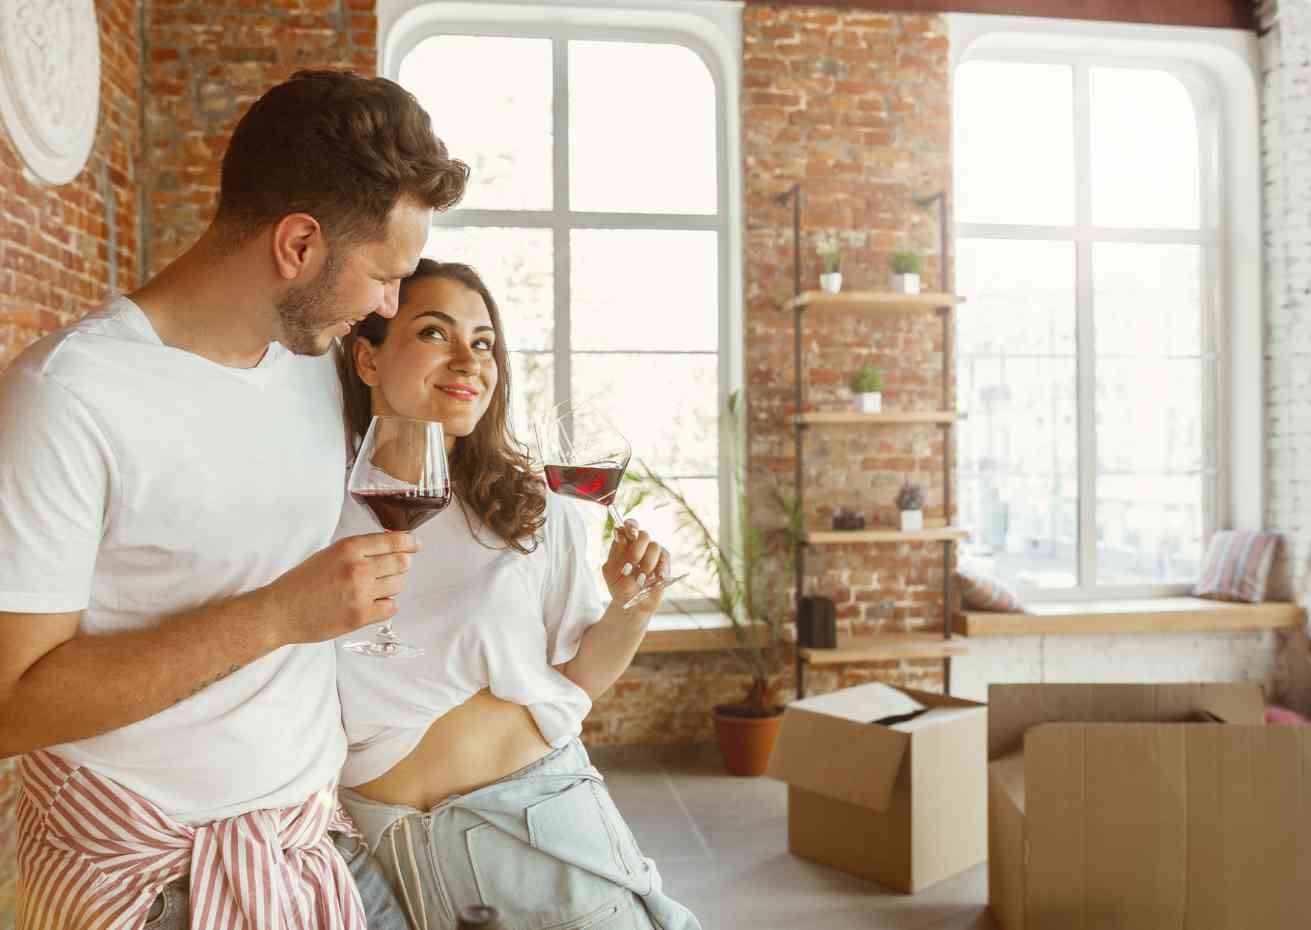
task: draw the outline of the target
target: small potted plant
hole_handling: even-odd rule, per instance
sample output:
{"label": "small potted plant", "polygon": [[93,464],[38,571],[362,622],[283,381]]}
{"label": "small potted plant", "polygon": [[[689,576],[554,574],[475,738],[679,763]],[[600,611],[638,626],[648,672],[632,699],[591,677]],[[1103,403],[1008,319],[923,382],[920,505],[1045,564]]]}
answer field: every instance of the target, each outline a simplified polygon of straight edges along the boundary
{"label": "small potted plant", "polygon": [[835,240],[830,239],[821,243],[818,249],[818,253],[822,263],[823,271],[820,276],[821,289],[827,293],[837,293],[841,290],[842,280],[841,268],[842,262],[842,253],[841,249]]}
{"label": "small potted plant", "polygon": [[925,494],[921,487],[907,480],[899,490],[896,500],[896,504],[900,514],[900,527],[902,531],[918,531],[923,529],[923,509],[925,501]]}
{"label": "small potted plant", "polygon": [[906,294],[920,294],[920,275],[923,263],[920,254],[910,251],[898,251],[893,253],[892,260],[892,287],[895,292]]}
{"label": "small potted plant", "polygon": [[881,413],[881,393],[883,385],[880,371],[872,365],[866,364],[853,374],[851,381],[851,389],[855,397],[857,410],[862,413]]}

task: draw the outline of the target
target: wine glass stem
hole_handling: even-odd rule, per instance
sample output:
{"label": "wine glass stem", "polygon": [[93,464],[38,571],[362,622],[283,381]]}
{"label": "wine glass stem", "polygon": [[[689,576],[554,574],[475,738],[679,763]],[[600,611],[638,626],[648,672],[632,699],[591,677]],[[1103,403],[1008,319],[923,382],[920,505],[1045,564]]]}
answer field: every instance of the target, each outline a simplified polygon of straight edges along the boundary
{"label": "wine glass stem", "polygon": [[624,531],[625,523],[625,519],[614,503],[610,503],[607,507],[608,513],[614,524],[616,533]]}
{"label": "wine glass stem", "polygon": [[[395,637],[392,631],[392,618],[388,617],[382,624],[376,637],[381,640],[393,640]],[[389,534],[397,531],[392,530],[387,530]]]}

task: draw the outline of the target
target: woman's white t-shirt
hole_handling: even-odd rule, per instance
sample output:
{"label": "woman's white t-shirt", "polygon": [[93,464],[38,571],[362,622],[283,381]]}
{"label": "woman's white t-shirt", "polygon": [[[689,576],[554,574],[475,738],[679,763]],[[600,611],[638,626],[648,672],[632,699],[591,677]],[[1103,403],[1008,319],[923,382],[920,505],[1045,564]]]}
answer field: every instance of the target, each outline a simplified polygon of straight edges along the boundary
{"label": "woman's white t-shirt", "polygon": [[[486,687],[498,698],[527,707],[546,742],[558,749],[577,736],[592,705],[588,694],[555,668],[574,658],[584,631],[599,620],[604,608],[586,560],[585,528],[575,505],[548,493],[546,519],[538,546],[529,555],[513,550],[472,516],[473,531],[458,500],[416,531],[423,544],[412,562],[392,628],[400,640],[424,648],[422,657],[381,659],[338,650],[338,685],[349,748],[340,783],[352,787],[379,777],[410,753],[433,722]],[[336,536],[340,538],[378,529],[368,511],[347,497]],[[338,644],[375,634],[372,626],[342,638]]]}

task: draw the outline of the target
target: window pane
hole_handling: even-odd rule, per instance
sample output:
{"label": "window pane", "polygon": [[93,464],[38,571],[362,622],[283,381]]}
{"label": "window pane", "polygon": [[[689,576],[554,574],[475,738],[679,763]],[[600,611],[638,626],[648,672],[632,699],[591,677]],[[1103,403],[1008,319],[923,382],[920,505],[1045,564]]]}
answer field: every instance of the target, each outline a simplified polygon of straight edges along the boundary
{"label": "window pane", "polygon": [[1013,360],[985,358],[962,363],[959,385],[970,415],[960,432],[960,518],[972,534],[962,558],[985,560],[1000,577],[1026,587],[1070,587],[1078,584],[1077,531],[1076,385],[1074,359],[1033,359]]}
{"label": "window pane", "polygon": [[431,117],[436,134],[446,143],[452,155],[469,164],[472,170],[467,192],[460,207],[494,209],[549,209],[552,205],[552,53],[550,40],[475,36],[441,36],[424,39],[400,62],[399,83],[416,95]]}
{"label": "window pane", "polygon": [[511,374],[511,411],[513,431],[519,440],[531,445],[533,424],[542,421],[549,410],[554,404],[554,358],[552,354],[539,352],[512,352],[510,356]]}
{"label": "window pane", "polygon": [[1073,74],[1069,66],[970,60],[956,69],[954,112],[956,219],[963,222],[1051,225],[1068,225],[1074,223]]}
{"label": "window pane", "polygon": [[1098,356],[1198,356],[1202,347],[1201,276],[1202,251],[1200,246],[1181,244],[1096,243],[1093,250],[1095,294],[1095,339]]}
{"label": "window pane", "polygon": [[1092,209],[1094,225],[1145,228],[1198,228],[1200,220],[1199,141],[1195,111],[1188,91],[1175,76],[1166,71],[1119,68],[1091,68],[1090,75],[1092,160]]}
{"label": "window pane", "polygon": [[580,211],[716,214],[717,210],[715,84],[704,62],[687,47],[663,44],[570,41],[569,46],[571,208]]}
{"label": "window pane", "polygon": [[583,353],[572,356],[572,387],[575,400],[594,400],[631,443],[633,461],[643,460],[662,477],[714,476],[718,471],[718,356],[709,355],[619,354],[598,355]]}
{"label": "window pane", "polygon": [[505,340],[510,350],[549,350],[553,348],[553,256],[551,230],[486,227],[436,227],[431,230],[424,252],[426,257],[446,262],[461,262],[471,265],[482,277],[501,312]]}
{"label": "window pane", "polygon": [[1203,354],[1203,322],[1199,287],[1201,254],[1198,246],[1099,242],[1093,249],[1096,349],[1096,386],[1098,583],[1105,584],[1181,583],[1196,577],[1205,520],[1206,450],[1211,444],[1202,386],[1210,368]]}
{"label": "window pane", "polygon": [[1074,344],[1075,316],[1075,260],[1073,243],[964,240],[958,240],[958,286],[969,302],[958,317],[958,388],[961,406],[969,414],[958,430],[960,519],[973,533],[961,557],[1023,587],[1070,587],[1078,583],[1077,416]]}
{"label": "window pane", "polygon": [[1202,512],[1198,505],[1203,495],[1203,477],[1199,475],[1144,474],[1099,476],[1096,513],[1098,545],[1098,583],[1123,585],[1173,583],[1180,584],[1193,582],[1200,575],[1202,548]]}
{"label": "window pane", "polygon": [[719,305],[717,234],[711,231],[603,230],[574,230],[571,235],[571,259],[572,263],[571,306],[572,346],[577,350],[631,350],[716,351],[718,347]]}
{"label": "window pane", "polygon": [[1074,308],[1075,251],[1072,242],[960,239],[957,243],[957,287],[968,302],[957,316],[959,352],[972,355],[1075,355],[1076,324]]}

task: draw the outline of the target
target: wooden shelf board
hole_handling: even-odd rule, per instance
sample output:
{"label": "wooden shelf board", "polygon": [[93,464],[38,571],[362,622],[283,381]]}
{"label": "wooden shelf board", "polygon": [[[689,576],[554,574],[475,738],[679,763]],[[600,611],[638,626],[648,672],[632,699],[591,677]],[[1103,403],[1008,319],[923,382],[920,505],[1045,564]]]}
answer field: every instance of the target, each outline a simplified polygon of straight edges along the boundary
{"label": "wooden shelf board", "polygon": [[802,660],[813,666],[821,666],[892,660],[938,658],[966,655],[967,646],[957,638],[946,640],[940,634],[926,633],[885,633],[868,635],[839,637],[837,649],[821,649],[806,647],[798,649]]}
{"label": "wooden shelf board", "polygon": [[1244,604],[1189,597],[1176,597],[1092,602],[1047,602],[1029,605],[1025,614],[976,612],[957,613],[957,627],[970,637],[986,637],[1042,635],[1149,634],[1203,632],[1225,632],[1282,628],[1298,626],[1304,621],[1304,611],[1295,603],[1275,602]]}
{"label": "wooden shelf board", "polygon": [[923,530],[905,532],[891,526],[857,530],[808,530],[803,535],[804,542],[813,545],[866,543],[913,542],[941,542],[968,539],[969,531],[958,527],[940,526],[936,527],[926,526]]}
{"label": "wooden shelf board", "polygon": [[891,411],[875,414],[860,413],[855,411],[810,411],[794,415],[789,419],[796,424],[845,424],[874,426],[906,424],[950,424],[958,422],[962,417],[960,413],[953,411]]}
{"label": "wooden shelf board", "polygon": [[935,292],[927,292],[915,295],[886,292],[855,291],[832,294],[821,291],[807,291],[792,299],[791,305],[793,309],[803,308],[810,311],[841,311],[875,313],[920,313],[931,312],[939,308],[957,306],[965,301],[957,295]]}

